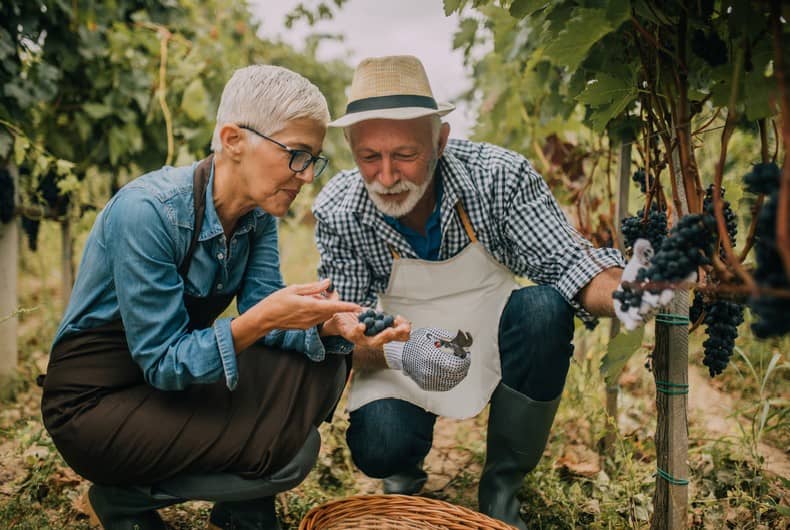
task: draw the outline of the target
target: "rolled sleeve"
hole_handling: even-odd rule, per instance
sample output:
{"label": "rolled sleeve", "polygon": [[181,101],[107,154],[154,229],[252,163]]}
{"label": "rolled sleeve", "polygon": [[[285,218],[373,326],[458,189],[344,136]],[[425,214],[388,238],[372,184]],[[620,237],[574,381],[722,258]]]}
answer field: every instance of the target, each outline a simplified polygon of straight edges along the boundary
{"label": "rolled sleeve", "polygon": [[233,318],[223,318],[215,321],[213,328],[218,348],[227,387],[230,391],[235,390],[239,377],[236,353],[230,324]]}
{"label": "rolled sleeve", "polygon": [[318,332],[317,327],[313,327],[306,330],[304,334],[304,352],[312,361],[319,362],[324,360],[326,353],[325,349]]}
{"label": "rolled sleeve", "polygon": [[555,285],[558,290],[574,309],[579,317],[588,325],[595,325],[597,318],[590,314],[576,299],[579,292],[584,287],[596,276],[607,269],[615,267],[624,267],[625,263],[621,253],[615,249],[607,248],[585,248],[578,251],[579,257],[560,277]]}

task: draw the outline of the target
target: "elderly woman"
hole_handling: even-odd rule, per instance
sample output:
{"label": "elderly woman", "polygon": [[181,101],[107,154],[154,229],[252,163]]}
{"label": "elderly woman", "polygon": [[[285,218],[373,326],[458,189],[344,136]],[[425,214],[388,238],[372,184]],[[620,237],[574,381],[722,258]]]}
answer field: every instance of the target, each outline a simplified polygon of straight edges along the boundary
{"label": "elderly woman", "polygon": [[[118,192],[97,218],[89,237],[70,302],[54,339],[42,403],[43,421],[60,453],[72,468],[93,483],[87,496],[102,525],[107,529],[166,528],[155,509],[194,497],[216,501],[209,520],[215,528],[280,528],[274,512],[273,494],[296,486],[313,466],[318,450],[317,426],[332,413],[346,381],[349,341],[370,344],[409,337],[409,325],[403,320],[374,338],[363,337],[364,327],[354,317],[360,306],[340,301],[327,281],[284,287],[279,267],[277,217],[284,215],[304,184],[310,183],[325,167],[328,159],[320,155],[329,115],[325,99],[316,87],[303,77],[284,68],[258,65],[237,70],[224,89],[218,111],[210,158],[186,167],[165,167],[137,178]],[[219,317],[235,296],[239,317]]]}

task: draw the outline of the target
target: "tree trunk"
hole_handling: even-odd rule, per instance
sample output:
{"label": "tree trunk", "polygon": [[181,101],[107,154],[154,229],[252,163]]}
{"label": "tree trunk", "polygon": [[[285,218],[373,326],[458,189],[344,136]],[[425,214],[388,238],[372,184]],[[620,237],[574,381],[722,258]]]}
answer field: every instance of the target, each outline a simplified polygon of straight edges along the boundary
{"label": "tree trunk", "polygon": [[[4,382],[15,373],[17,365],[17,319],[15,313],[18,307],[17,292],[17,277],[19,238],[18,221],[14,219],[7,224],[0,224],[0,287],[0,389],[9,387]],[[16,181],[16,169],[12,165],[9,170]]]}
{"label": "tree trunk", "polygon": [[[618,180],[617,211],[613,222],[616,228],[616,243],[621,252],[625,253],[625,248],[620,226],[621,220],[628,215],[631,160],[631,143],[625,142],[620,145]],[[608,455],[612,452],[618,429],[617,421],[618,413],[619,384],[606,388],[606,411],[611,423],[607,427],[604,439],[604,450]],[[610,327],[610,340],[620,332],[620,323],[618,319],[612,317]]]}

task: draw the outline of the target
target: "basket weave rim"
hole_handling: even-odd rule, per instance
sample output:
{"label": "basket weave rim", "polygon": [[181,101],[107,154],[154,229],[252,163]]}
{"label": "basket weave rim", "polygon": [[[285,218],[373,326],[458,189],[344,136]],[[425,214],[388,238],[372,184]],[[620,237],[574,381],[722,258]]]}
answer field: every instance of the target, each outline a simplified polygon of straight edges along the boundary
{"label": "basket weave rim", "polygon": [[[402,521],[400,528],[416,528],[412,526],[405,526],[409,521],[423,524],[419,528],[442,530],[515,530],[512,526],[465,507],[460,506],[444,501],[427,497],[392,494],[365,494],[336,499],[314,507],[304,516],[299,526],[299,530],[322,530],[328,528],[396,528],[389,526],[358,526],[364,522],[369,523],[375,521],[377,517],[383,520],[397,520]],[[353,523],[358,523],[353,526],[347,526]]]}

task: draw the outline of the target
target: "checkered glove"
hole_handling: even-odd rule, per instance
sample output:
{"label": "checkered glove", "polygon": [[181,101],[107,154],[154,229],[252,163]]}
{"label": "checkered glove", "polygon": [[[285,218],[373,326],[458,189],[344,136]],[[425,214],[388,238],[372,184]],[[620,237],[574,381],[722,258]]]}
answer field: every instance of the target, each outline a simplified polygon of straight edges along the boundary
{"label": "checkered glove", "polygon": [[471,353],[466,349],[453,344],[453,335],[444,329],[432,328],[420,328],[412,331],[410,338],[407,342],[390,342],[385,344],[383,348],[388,366],[393,369],[402,371],[418,384],[423,390],[432,391],[445,391],[450,390],[466,377],[471,363]]}

